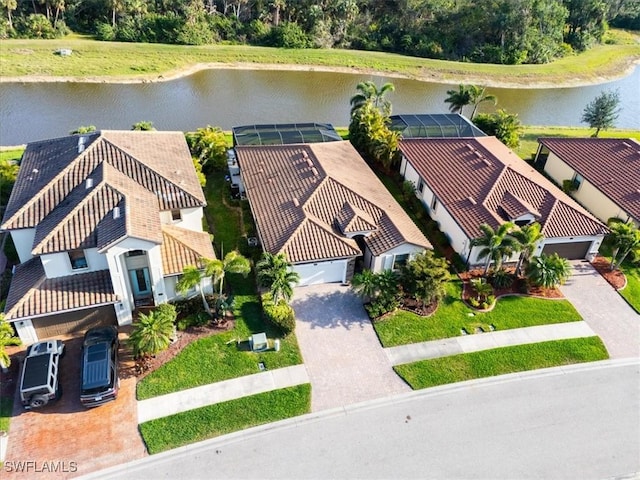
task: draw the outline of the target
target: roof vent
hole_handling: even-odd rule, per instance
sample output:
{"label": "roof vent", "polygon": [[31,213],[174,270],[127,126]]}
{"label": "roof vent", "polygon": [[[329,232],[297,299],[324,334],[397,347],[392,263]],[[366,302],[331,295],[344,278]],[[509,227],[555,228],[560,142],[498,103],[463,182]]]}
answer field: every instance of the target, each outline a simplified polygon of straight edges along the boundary
{"label": "roof vent", "polygon": [[465,145],[470,151],[474,152],[475,150],[471,144],[467,143]]}
{"label": "roof vent", "polygon": [[299,207],[299,203],[298,199],[294,197],[292,200],[293,204],[295,207]]}
{"label": "roof vent", "polygon": [[477,203],[473,197],[469,196],[468,198],[469,202],[473,205],[476,205]]}
{"label": "roof vent", "polygon": [[310,166],[310,168],[314,166],[314,165],[313,161],[309,158],[307,158],[306,162],[308,166],[309,168]]}
{"label": "roof vent", "polygon": [[314,167],[315,168],[311,168],[311,171],[314,176],[317,176],[318,174],[318,170]]}
{"label": "roof vent", "polygon": [[83,152],[85,148],[85,137],[81,136],[79,136],[78,139],[78,145],[77,143],[78,153],[79,153]]}
{"label": "roof vent", "polygon": [[120,213],[121,215],[120,209],[121,208],[117,206],[113,208],[113,219],[117,219],[120,218]]}
{"label": "roof vent", "polygon": [[85,188],[88,189],[92,188],[94,183],[92,178],[87,178],[85,184]]}
{"label": "roof vent", "polygon": [[39,171],[37,168],[33,168],[32,173],[37,174]]}
{"label": "roof vent", "polygon": [[488,166],[492,166],[492,164],[488,159],[484,158],[482,160],[484,164]]}
{"label": "roof vent", "polygon": [[305,151],[302,152],[302,157],[303,159],[307,159],[309,158],[307,152]]}
{"label": "roof vent", "polygon": [[474,152],[477,157],[481,159],[484,158],[482,154],[482,153],[477,150],[474,151]]}

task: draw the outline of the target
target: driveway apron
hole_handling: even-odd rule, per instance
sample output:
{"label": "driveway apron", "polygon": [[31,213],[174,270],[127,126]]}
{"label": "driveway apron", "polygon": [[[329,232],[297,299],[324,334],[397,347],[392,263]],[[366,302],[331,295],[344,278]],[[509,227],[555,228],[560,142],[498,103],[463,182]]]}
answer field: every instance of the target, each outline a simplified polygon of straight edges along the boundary
{"label": "driveway apron", "polygon": [[393,370],[359,298],[347,287],[335,284],[323,284],[296,288],[292,305],[296,313],[296,333],[312,386],[312,411],[319,411],[410,391],[409,387]]}
{"label": "driveway apron", "polygon": [[636,357],[640,356],[640,317],[594,268],[590,263],[583,261],[572,262],[573,273],[569,280],[560,289],[565,296],[575,307],[592,329],[603,341],[609,353],[611,358],[617,358]]}

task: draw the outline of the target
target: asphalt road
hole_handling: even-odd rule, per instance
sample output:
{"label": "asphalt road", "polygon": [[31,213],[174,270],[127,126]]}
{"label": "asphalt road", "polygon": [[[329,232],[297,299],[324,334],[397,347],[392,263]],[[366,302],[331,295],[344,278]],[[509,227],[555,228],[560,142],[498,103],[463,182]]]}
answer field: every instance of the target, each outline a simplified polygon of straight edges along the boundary
{"label": "asphalt road", "polygon": [[553,369],[427,390],[306,416],[188,446],[92,475],[88,478],[183,478],[225,479],[230,478],[282,479],[372,478],[505,479],[577,479],[634,478],[640,471],[640,361],[636,359]]}

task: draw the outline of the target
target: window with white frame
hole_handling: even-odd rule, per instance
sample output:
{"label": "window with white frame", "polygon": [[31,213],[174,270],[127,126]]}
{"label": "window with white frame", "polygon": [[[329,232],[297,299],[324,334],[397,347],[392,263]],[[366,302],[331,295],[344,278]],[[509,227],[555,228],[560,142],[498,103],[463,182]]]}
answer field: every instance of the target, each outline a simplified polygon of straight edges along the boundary
{"label": "window with white frame", "polygon": [[83,269],[88,268],[88,264],[86,258],[84,250],[76,249],[77,250],[72,250],[68,252],[68,254],[71,266],[73,270],[79,269]]}
{"label": "window with white frame", "polygon": [[417,192],[418,192],[423,195],[424,191],[425,184],[421,178],[420,178],[418,183]]}
{"label": "window with white frame", "polygon": [[430,207],[430,208],[432,212],[436,212],[437,207],[438,203],[438,201],[436,197],[434,196],[431,202]]}
{"label": "window with white frame", "polygon": [[179,209],[172,209],[171,212],[171,217],[174,222],[180,221],[182,219],[181,214],[181,210]]}
{"label": "window with white frame", "polygon": [[394,255],[393,267],[391,268],[394,270],[399,270],[408,262],[410,255],[408,254],[397,254],[399,255]]}

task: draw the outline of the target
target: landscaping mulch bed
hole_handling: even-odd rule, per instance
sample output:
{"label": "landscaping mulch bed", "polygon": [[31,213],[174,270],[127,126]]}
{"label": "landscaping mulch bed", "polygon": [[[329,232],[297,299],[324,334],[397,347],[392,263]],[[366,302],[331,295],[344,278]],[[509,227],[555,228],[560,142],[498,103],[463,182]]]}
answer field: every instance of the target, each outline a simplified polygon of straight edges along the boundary
{"label": "landscaping mulch bed", "polygon": [[626,279],[624,273],[619,270],[610,270],[610,260],[605,257],[598,255],[591,263],[598,272],[614,289],[618,290],[622,288],[626,285]]}
{"label": "landscaping mulch bed", "polygon": [[413,298],[403,298],[401,302],[400,308],[408,311],[420,316],[427,316],[431,315],[436,311],[438,306],[438,302],[433,302],[429,304],[425,305],[421,302]]}
{"label": "landscaping mulch bed", "polygon": [[[544,298],[564,298],[564,296],[558,288],[547,288],[530,285],[527,285],[525,278],[517,277],[510,287],[500,289],[494,288],[494,295],[497,299],[501,296],[516,294]],[[463,282],[463,300],[468,303],[469,299],[474,296],[473,288],[470,283],[472,279],[483,277],[483,269],[475,269],[469,271],[463,272],[458,275]],[[513,268],[506,268],[511,273],[515,272]]]}
{"label": "landscaping mulch bed", "polygon": [[130,354],[121,359],[120,377],[127,378],[135,375],[139,381],[172,359],[191,343],[202,338],[232,330],[235,325],[235,320],[227,320],[222,324],[215,324],[212,322],[205,326],[199,327],[190,327],[184,331],[179,331],[177,335],[177,340],[171,344],[168,349],[144,360],[144,368],[140,368],[140,361],[135,361]]}

